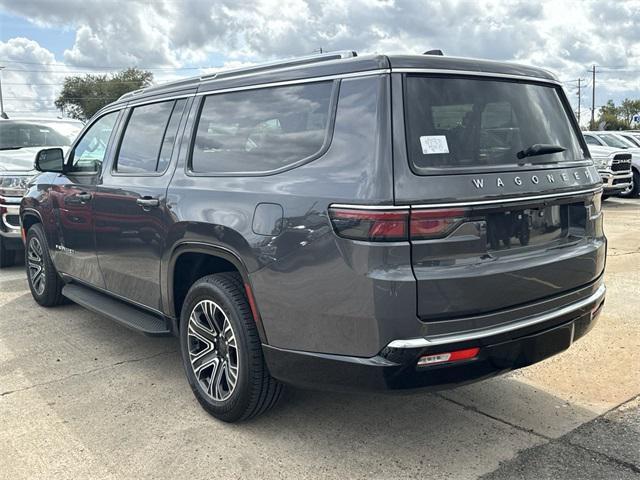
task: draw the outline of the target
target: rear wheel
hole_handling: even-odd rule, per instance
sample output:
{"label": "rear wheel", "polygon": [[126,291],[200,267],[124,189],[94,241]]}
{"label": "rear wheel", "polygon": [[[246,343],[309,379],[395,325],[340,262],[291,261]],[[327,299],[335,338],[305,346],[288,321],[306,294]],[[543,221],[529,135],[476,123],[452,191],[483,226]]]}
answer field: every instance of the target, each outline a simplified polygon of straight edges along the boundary
{"label": "rear wheel", "polygon": [[7,248],[2,237],[0,237],[0,268],[4,268],[15,265],[15,251]]}
{"label": "rear wheel", "polygon": [[189,383],[196,397],[205,410],[218,419],[228,422],[233,422],[248,419],[264,412],[276,404],[281,395],[283,386],[270,376],[263,355],[259,335],[246,296],[240,275],[232,273],[222,273],[205,277],[199,280],[190,288],[182,308],[180,324],[180,341],[183,363]]}
{"label": "rear wheel", "polygon": [[28,230],[25,252],[25,263],[27,271],[27,276],[29,285],[32,295],[36,302],[42,306],[51,307],[64,303],[64,298],[61,294],[63,283],[54,266],[48,251],[46,238],[41,224],[35,224]]}

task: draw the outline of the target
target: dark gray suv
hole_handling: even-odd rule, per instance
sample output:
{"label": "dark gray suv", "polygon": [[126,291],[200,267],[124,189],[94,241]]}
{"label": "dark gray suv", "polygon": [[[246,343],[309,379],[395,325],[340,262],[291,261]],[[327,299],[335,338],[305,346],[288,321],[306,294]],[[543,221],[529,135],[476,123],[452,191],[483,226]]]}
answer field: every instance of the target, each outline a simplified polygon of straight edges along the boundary
{"label": "dark gray suv", "polygon": [[602,229],[601,182],[558,79],[544,70],[511,64],[429,55],[395,56],[357,56],[351,52],[310,57],[215,74],[136,91],[107,106],[89,122],[65,157],[58,148],[38,152],[39,176],[20,209],[30,288],[37,303],[51,307],[66,298],[146,334],[179,336],[185,370],[194,393],[205,409],[221,420],[238,421],[262,413],[277,402],[284,384],[313,388],[383,390],[450,387],[532,364],[566,349],[592,327],[604,301],[605,236]]}

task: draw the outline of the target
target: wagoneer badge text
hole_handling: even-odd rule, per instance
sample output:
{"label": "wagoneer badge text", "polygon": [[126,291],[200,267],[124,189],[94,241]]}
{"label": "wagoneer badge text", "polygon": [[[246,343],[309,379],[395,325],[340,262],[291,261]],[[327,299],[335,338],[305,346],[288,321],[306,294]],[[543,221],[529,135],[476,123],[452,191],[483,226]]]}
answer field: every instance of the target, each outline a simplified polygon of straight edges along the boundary
{"label": "wagoneer badge text", "polygon": [[[541,182],[546,182],[547,184],[562,183],[567,183],[571,180],[580,180],[583,178],[579,171],[574,171],[571,175],[565,172],[559,173],[539,174],[535,174],[528,177],[520,176],[515,176],[512,180],[515,185],[522,186],[529,182],[532,184],[537,185]],[[481,189],[485,187],[485,178],[473,178],[472,183],[477,189]],[[495,178],[497,187],[505,187],[505,181],[499,176]],[[584,173],[584,178],[591,181],[592,179],[591,172],[585,168]]]}

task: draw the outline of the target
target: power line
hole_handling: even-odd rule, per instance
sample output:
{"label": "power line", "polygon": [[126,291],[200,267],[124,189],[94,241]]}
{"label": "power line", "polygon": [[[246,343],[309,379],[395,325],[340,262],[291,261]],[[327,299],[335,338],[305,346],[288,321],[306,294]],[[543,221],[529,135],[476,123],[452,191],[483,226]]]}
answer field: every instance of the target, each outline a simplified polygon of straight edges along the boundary
{"label": "power line", "polygon": [[[3,85],[22,86],[60,86],[65,84],[65,82],[45,83],[20,82],[3,82]],[[140,82],[134,81],[128,81],[110,80],[111,84],[115,83],[122,84],[137,84]]]}
{"label": "power line", "polygon": [[[64,97],[70,100],[107,100],[111,100],[119,98],[119,96],[113,96],[111,97]],[[38,97],[30,96],[25,97],[5,97],[4,100],[22,101],[29,100],[36,100]]]}
{"label": "power line", "polygon": [[[172,67],[159,67],[132,65],[125,65],[117,66],[119,65],[97,66],[83,66],[61,62],[43,62],[21,61],[4,59],[0,59],[0,62],[5,63],[48,66],[64,66],[78,69],[89,70],[111,70],[132,68],[136,68],[150,70],[166,70],[170,71],[177,70],[198,70],[210,68],[221,68],[221,66],[194,66]],[[17,69],[14,67],[10,70],[28,71],[30,70]],[[51,71],[50,69],[45,71]]]}
{"label": "power line", "polygon": [[[11,72],[46,73],[53,74],[59,74],[63,75],[71,73],[97,74],[104,73],[109,73],[123,70],[116,68],[111,69],[93,70],[63,70],[41,69],[24,69],[8,68],[4,71]],[[173,69],[147,69],[133,66],[135,67],[126,67],[129,68],[138,68],[142,70],[161,70],[169,72],[179,70],[184,70],[179,68]],[[189,69],[196,70],[202,70],[212,68],[220,68],[218,67],[189,67]]]}

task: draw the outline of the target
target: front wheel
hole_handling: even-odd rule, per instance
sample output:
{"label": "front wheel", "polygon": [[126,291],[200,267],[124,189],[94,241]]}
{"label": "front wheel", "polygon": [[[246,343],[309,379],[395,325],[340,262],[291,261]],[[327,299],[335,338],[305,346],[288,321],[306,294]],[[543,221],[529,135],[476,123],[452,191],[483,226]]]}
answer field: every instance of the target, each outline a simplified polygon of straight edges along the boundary
{"label": "front wheel", "polygon": [[228,422],[244,420],[260,414],[275,405],[281,395],[283,386],[270,376],[263,355],[259,335],[245,293],[241,277],[234,273],[222,273],[204,277],[196,282],[189,290],[182,308],[180,323],[180,341],[183,363],[190,386],[203,408],[216,418]]}
{"label": "front wheel", "polygon": [[25,251],[25,264],[27,271],[27,277],[29,286],[33,297],[38,304],[45,307],[51,307],[64,303],[64,298],[61,294],[63,283],[54,266],[47,247],[47,242],[43,228],[40,224],[35,224],[28,230]]}

